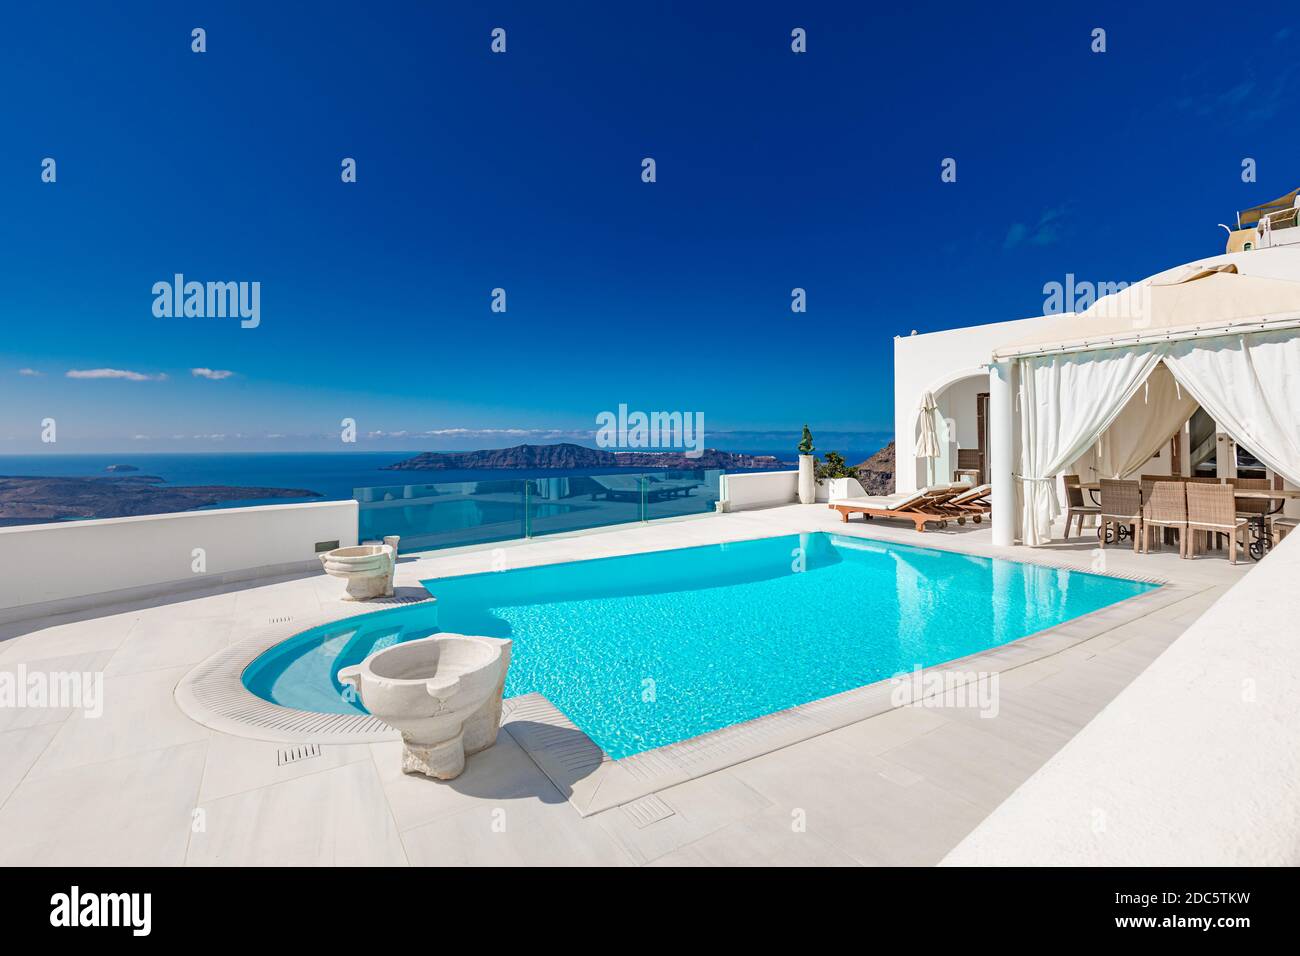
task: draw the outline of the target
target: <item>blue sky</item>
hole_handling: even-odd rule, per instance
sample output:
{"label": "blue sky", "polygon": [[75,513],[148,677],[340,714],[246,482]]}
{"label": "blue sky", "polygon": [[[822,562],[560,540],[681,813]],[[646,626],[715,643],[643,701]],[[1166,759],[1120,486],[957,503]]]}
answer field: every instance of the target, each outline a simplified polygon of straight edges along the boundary
{"label": "blue sky", "polygon": [[[1045,281],[1130,280],[1223,248],[1218,222],[1299,185],[1300,18],[1292,6],[1252,4],[1250,16],[1223,16],[1221,6],[1133,9],[1128,4],[915,6],[895,12],[867,4],[165,4],[11,5],[0,29],[5,150],[0,151],[0,264],[4,345],[0,353],[0,452],[40,450],[40,419],[57,420],[60,450],[332,447],[344,416],[396,447],[488,446],[591,430],[602,409],[703,411],[708,431],[886,430],[891,426],[892,336],[1041,313]],[[155,318],[151,286],[179,272],[194,280],[261,282],[261,325],[250,330],[229,319]],[[100,368],[139,374],[141,379],[67,376]],[[807,289],[808,313],[790,313],[791,288]],[[790,52],[791,28],[807,29],[808,53]],[[357,159],[358,182],[340,182],[341,158]],[[507,53],[489,52],[492,28],[507,29]],[[191,53],[190,30],[206,28],[208,52]],[[1242,157],[1258,161],[1258,183],[1241,182]],[[1090,52],[1092,28],[1107,29],[1107,53]],[[57,183],[41,183],[42,158],[57,159]],[[492,288],[506,289],[508,312],[489,311]],[[957,159],[957,182],[939,181],[944,157]],[[657,160],[657,183],[640,181],[645,156]]]}

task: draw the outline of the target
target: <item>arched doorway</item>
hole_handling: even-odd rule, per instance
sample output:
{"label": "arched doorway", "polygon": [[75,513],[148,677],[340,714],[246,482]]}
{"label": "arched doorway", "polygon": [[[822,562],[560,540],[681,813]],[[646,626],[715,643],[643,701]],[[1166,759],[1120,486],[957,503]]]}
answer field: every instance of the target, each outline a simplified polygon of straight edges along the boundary
{"label": "arched doorway", "polygon": [[[977,367],[952,374],[934,382],[929,389],[934,398],[937,412],[936,432],[941,453],[937,459],[916,459],[914,463],[916,486],[953,481],[956,475],[969,476],[973,483],[984,483],[988,474],[988,415],[989,381],[987,369]],[[913,423],[913,445],[915,449],[921,425],[921,411],[918,406]],[[906,463],[899,462],[899,469],[907,467]]]}

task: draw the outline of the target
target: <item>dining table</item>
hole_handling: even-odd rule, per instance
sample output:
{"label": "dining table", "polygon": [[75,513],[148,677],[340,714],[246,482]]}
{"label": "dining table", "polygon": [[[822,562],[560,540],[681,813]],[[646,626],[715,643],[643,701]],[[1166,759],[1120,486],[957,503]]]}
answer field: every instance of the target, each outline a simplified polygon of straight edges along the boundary
{"label": "dining table", "polygon": [[[1273,542],[1267,518],[1280,512],[1287,501],[1300,499],[1300,489],[1243,489],[1239,488],[1234,490],[1234,498],[1239,501],[1248,500],[1258,501],[1263,500],[1273,502],[1274,506],[1266,512],[1248,514],[1255,531],[1248,549],[1251,558],[1258,561],[1272,548]],[[1094,502],[1100,505],[1097,495],[1101,487],[1100,481],[1080,482],[1080,488],[1089,492]],[[1178,476],[1173,476],[1167,480],[1179,480]]]}

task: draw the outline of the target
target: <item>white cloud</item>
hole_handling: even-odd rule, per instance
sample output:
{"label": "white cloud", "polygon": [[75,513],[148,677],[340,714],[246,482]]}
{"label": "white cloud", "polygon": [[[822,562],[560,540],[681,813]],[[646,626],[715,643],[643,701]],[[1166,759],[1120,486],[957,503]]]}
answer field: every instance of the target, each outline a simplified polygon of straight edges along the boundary
{"label": "white cloud", "polygon": [[233,376],[235,373],[229,370],[224,370],[212,369],[200,367],[201,368],[193,368],[190,370],[193,377],[204,378],[212,380],[222,380]]}
{"label": "white cloud", "polygon": [[116,379],[132,381],[164,381],[168,376],[164,373],[150,375],[130,370],[107,368],[97,369],[74,369],[67,371],[66,377],[74,379]]}
{"label": "white cloud", "polygon": [[43,373],[34,369],[25,367],[18,370],[18,374],[21,376],[30,377],[39,377],[43,375]]}

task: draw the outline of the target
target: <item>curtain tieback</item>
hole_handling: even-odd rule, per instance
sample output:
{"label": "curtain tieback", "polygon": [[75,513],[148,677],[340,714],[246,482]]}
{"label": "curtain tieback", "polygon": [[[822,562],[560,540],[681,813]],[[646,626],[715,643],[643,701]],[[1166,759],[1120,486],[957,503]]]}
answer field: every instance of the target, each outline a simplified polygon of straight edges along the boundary
{"label": "curtain tieback", "polygon": [[1028,481],[1051,482],[1056,480],[1055,476],[1049,477],[1035,477],[1013,474],[1013,479],[1020,481]]}

